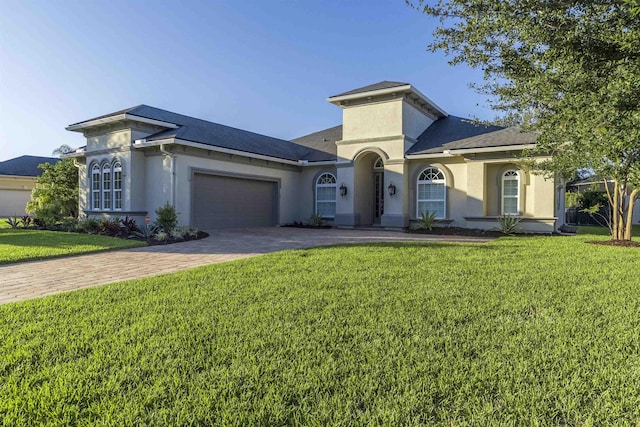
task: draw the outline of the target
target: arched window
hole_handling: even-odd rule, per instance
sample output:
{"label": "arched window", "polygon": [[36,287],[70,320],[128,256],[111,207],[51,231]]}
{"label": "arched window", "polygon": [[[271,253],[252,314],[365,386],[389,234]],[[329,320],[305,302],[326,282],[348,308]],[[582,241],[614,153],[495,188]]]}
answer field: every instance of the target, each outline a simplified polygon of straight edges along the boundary
{"label": "arched window", "polygon": [[122,164],[117,160],[113,165],[113,204],[115,210],[122,210]]}
{"label": "arched window", "polygon": [[105,210],[109,210],[112,208],[111,185],[111,167],[108,163],[102,166],[102,208]]}
{"label": "arched window", "polygon": [[316,210],[315,208],[316,214],[324,218],[334,218],[336,210],[336,177],[330,173],[324,173],[319,176],[316,182]]}
{"label": "arched window", "polygon": [[382,158],[378,157],[374,164],[373,169],[378,169],[376,170],[384,169],[384,164]]}
{"label": "arched window", "polygon": [[520,212],[520,178],[518,172],[514,170],[507,170],[502,177],[502,215],[518,215]]}
{"label": "arched window", "polygon": [[98,211],[101,207],[101,202],[100,198],[101,192],[101,171],[99,165],[94,164],[91,170],[91,208]]}
{"label": "arched window", "polygon": [[417,217],[421,217],[423,213],[427,212],[436,214],[436,219],[446,219],[446,181],[444,173],[440,169],[433,167],[429,167],[421,172],[417,181]]}

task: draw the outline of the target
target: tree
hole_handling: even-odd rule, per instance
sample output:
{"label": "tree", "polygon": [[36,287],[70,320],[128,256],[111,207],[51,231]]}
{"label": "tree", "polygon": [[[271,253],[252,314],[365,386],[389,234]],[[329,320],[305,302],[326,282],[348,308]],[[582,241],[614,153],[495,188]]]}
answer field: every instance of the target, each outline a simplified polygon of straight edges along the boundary
{"label": "tree", "polygon": [[537,170],[549,174],[559,173],[566,177],[573,176],[578,169],[590,169],[602,179],[612,179],[613,185],[607,193],[613,210],[611,229],[612,239],[631,240],[633,208],[640,186],[640,2],[636,0],[550,0],[543,2],[531,0],[438,0],[433,4],[420,0],[409,5],[421,8],[426,13],[440,18],[440,25],[434,33],[435,38],[430,48],[452,55],[451,64],[464,63],[484,71],[485,82],[474,87],[480,92],[489,96],[492,107],[510,120],[516,119],[524,130],[538,133],[536,149],[529,154],[550,156],[550,160],[534,163]]}
{"label": "tree", "polygon": [[62,145],[54,150],[53,149],[52,155],[56,156],[60,156],[69,153],[73,151],[73,148],[66,144],[62,144]]}
{"label": "tree", "polygon": [[64,217],[78,217],[78,169],[74,164],[72,159],[63,159],[55,164],[45,163],[37,166],[44,171],[41,176],[37,178],[36,185],[31,194],[31,199],[27,205],[27,211],[32,213],[37,217],[47,222],[56,221]]}

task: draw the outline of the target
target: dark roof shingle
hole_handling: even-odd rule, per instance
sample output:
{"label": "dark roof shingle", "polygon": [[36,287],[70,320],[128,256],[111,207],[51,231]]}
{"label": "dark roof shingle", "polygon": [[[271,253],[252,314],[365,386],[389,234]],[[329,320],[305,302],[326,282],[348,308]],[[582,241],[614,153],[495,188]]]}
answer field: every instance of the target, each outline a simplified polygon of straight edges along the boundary
{"label": "dark roof shingle", "polygon": [[31,156],[25,155],[19,157],[0,162],[0,175],[24,176],[31,177],[35,177],[39,176],[43,173],[42,169],[38,168],[38,165],[44,163],[49,163],[54,164],[61,160],[58,158]]}
{"label": "dark roof shingle", "polygon": [[295,143],[317,150],[326,154],[326,160],[337,160],[337,150],[336,141],[342,140],[342,125],[341,125],[330,128],[291,140]]}
{"label": "dark roof shingle", "polygon": [[530,144],[535,142],[535,135],[521,132],[515,127],[506,128],[498,126],[487,126],[474,123],[470,120],[452,116],[439,119],[426,129],[418,138],[417,142],[405,154],[424,154],[441,153],[446,150],[480,148]]}

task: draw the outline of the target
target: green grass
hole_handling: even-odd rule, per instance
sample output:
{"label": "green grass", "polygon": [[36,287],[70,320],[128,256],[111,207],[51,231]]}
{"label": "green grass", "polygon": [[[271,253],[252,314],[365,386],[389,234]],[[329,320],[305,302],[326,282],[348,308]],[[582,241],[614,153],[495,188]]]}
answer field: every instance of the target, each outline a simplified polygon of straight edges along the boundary
{"label": "green grass", "polygon": [[382,244],[289,251],[159,277],[104,286],[0,307],[0,417],[9,425],[370,425],[638,425],[640,414],[640,249],[586,244],[599,236],[503,238],[487,244]]}
{"label": "green grass", "polygon": [[103,236],[40,230],[20,229],[12,229],[5,227],[0,227],[0,264],[12,263],[54,257],[130,247],[145,246],[143,242]]}
{"label": "green grass", "polygon": [[[610,236],[610,231],[607,227],[595,226],[578,226],[578,234],[589,234],[606,236]],[[640,236],[640,224],[634,224],[632,227],[632,240],[637,240]]]}

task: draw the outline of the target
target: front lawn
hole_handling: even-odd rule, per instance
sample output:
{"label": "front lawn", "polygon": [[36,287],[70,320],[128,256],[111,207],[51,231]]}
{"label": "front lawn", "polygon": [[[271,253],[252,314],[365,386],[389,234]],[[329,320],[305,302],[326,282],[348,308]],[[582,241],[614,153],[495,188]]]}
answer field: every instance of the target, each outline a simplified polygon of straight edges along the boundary
{"label": "front lawn", "polygon": [[[595,226],[577,226],[578,234],[589,234],[606,236],[610,236],[610,231],[607,227]],[[640,240],[640,224],[633,224],[632,227],[632,240]]]}
{"label": "front lawn", "polygon": [[298,425],[638,425],[640,414],[640,250],[587,244],[601,236],[533,237],[502,238],[487,244],[399,243],[322,248],[282,252],[251,259],[203,267],[176,274],[106,286],[0,306],[0,415],[6,425]]}
{"label": "front lawn", "polygon": [[103,236],[40,230],[24,229],[15,229],[0,227],[0,264],[2,264],[68,255],[131,247],[144,246],[142,242]]}

